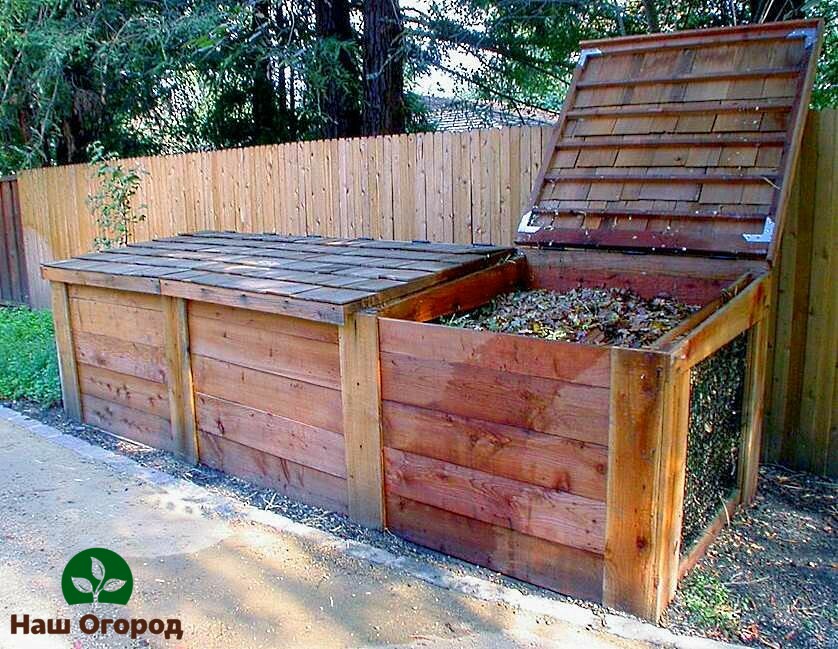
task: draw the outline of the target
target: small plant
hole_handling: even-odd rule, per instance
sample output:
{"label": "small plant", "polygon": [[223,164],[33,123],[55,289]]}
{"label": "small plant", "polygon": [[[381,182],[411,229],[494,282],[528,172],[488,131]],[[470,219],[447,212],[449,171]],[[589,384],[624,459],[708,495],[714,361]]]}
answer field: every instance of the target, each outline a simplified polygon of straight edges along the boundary
{"label": "small plant", "polygon": [[696,570],[685,579],[682,586],[685,604],[690,613],[699,625],[709,631],[716,631],[728,635],[735,634],[739,624],[739,611],[728,588],[714,575]]}
{"label": "small plant", "polygon": [[97,141],[88,146],[88,152],[93,170],[93,177],[98,180],[99,190],[87,197],[87,202],[93,214],[99,234],[94,239],[95,250],[101,251],[124,246],[130,241],[134,225],[145,220],[144,206],[133,207],[132,200],[139,188],[142,177],[146,172],[140,167],[126,167],[116,160],[116,155],[105,151],[103,145]]}
{"label": "small plant", "polygon": [[79,592],[92,595],[94,605],[99,602],[99,594],[103,591],[108,592],[115,592],[119,590],[126,584],[126,580],[116,579],[109,579],[105,582],[105,568],[103,563],[95,557],[91,557],[91,575],[98,583],[95,589],[92,582],[86,578],[78,577],[71,577],[72,584]]}

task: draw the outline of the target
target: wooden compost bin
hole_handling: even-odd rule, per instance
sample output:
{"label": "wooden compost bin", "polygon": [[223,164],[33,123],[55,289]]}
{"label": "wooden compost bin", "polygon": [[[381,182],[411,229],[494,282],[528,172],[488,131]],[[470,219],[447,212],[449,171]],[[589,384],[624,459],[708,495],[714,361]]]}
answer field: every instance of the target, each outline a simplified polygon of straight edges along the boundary
{"label": "wooden compost bin", "polygon": [[[819,46],[819,23],[805,21],[586,42],[527,213],[519,224],[519,248],[215,233],[185,235],[45,265],[44,276],[51,281],[65,408],[85,421],[278,489],[289,496],[347,513],[353,519],[537,584],[656,620],[673,595],[680,576],[697,560],[733,509],[754,497],[758,467],[770,286]],[[443,315],[475,308],[516,287],[565,290],[579,286],[627,287],[648,298],[664,291],[701,309],[646,349],[585,345],[452,328],[430,322]],[[690,547],[680,547],[695,367],[744,334],[748,339],[736,479],[718,513]]]}
{"label": "wooden compost bin", "polygon": [[380,460],[365,439],[368,429],[368,403],[377,378],[367,367],[376,360],[373,317],[358,310],[488,266],[513,252],[499,247],[214,233],[210,232],[153,241],[46,265],[43,274],[51,283],[65,407],[70,415],[104,429],[270,487],[293,498],[348,514],[362,523],[380,524],[379,501],[366,496],[370,488],[380,491]]}
{"label": "wooden compost bin", "polygon": [[[810,21],[586,42],[528,210],[519,227],[520,258],[408,297],[379,311],[383,447],[387,527],[411,540],[544,586],[656,620],[674,594],[679,577],[688,571],[738,504],[752,500],[757,482],[771,274],[801,137],[819,42],[819,23]],[[663,291],[702,309],[646,349],[634,349],[566,343],[431,324],[438,317],[478,306],[513,288],[569,289],[580,286],[629,287],[648,299]],[[681,548],[693,370],[741,335],[748,336],[736,481],[706,529],[689,547]]]}

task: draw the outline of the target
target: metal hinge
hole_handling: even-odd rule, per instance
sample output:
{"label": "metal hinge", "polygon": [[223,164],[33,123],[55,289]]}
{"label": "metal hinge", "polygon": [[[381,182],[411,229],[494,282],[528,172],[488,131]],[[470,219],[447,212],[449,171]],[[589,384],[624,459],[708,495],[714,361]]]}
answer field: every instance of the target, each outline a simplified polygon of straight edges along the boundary
{"label": "metal hinge", "polygon": [[596,48],[581,50],[581,52],[577,64],[580,67],[584,67],[588,59],[588,58],[601,55],[602,51]]}
{"label": "metal hinge", "polygon": [[530,210],[523,215],[518,227],[518,232],[521,233],[530,234],[538,232],[541,228],[539,226],[535,226],[529,225],[532,217],[532,211]]}
{"label": "metal hinge", "polygon": [[775,227],[775,223],[771,217],[767,217],[765,221],[762,233],[758,234],[742,234],[743,238],[750,243],[770,243],[772,240]]}
{"label": "metal hinge", "polygon": [[804,47],[807,49],[811,48],[815,41],[817,36],[817,30],[814,28],[804,28],[791,31],[785,38],[804,38]]}

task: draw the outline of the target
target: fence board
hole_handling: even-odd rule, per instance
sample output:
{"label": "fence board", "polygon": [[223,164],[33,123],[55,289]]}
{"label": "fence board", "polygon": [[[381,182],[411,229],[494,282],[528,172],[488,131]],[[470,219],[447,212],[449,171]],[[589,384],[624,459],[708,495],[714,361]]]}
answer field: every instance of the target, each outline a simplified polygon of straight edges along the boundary
{"label": "fence board", "polygon": [[[408,135],[262,146],[254,148],[127,160],[127,164],[141,166],[150,173],[144,176],[135,203],[145,205],[148,220],[134,228],[137,239],[167,236],[186,230],[212,229],[258,231],[350,237],[365,236],[403,239],[510,244],[550,141],[550,127],[516,127],[507,129]],[[838,110],[810,114],[781,252],[772,340],[765,458],[834,475],[838,469],[836,414],[835,360],[838,353],[838,298],[831,271],[835,264],[838,191],[832,188],[838,162]],[[87,167],[80,165],[23,171],[18,178],[21,207],[17,254],[33,307],[49,308],[50,294],[38,268],[42,262],[81,254],[92,249],[95,227],[86,199],[96,186]],[[8,291],[8,256],[0,261],[2,299]],[[0,194],[0,212],[6,214],[4,194]],[[7,225],[1,243],[10,239]]]}
{"label": "fence board", "polygon": [[17,179],[13,178],[0,178],[0,304],[24,304],[28,302],[29,297],[25,255],[23,245],[23,235],[20,204]]}

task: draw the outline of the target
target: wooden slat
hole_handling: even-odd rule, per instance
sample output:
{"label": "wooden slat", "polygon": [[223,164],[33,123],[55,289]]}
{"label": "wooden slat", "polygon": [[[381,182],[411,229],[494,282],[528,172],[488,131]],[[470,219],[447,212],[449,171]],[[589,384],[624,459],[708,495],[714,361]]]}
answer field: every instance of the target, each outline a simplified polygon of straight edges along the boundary
{"label": "wooden slat", "polygon": [[603,552],[605,531],[605,503],[504,478],[389,448],[384,450],[387,496],[397,496],[413,500],[463,516],[510,529],[557,543],[598,553]]}
{"label": "wooden slat", "polygon": [[493,525],[401,497],[387,497],[387,518],[390,529],[408,540],[541,586],[570,595],[598,602],[602,597],[602,558],[597,554],[571,547],[552,543],[536,537],[518,533],[505,527]]}
{"label": "wooden slat", "polygon": [[161,347],[163,343],[163,319],[160,311],[115,304],[111,302],[99,302],[83,299],[73,299],[69,301],[73,328],[77,331],[112,337],[153,347]]}
{"label": "wooden slat", "polygon": [[341,478],[346,478],[345,452],[343,436],[335,432],[301,423],[287,416],[280,416],[200,393],[196,394],[196,412],[198,429],[203,433],[219,436],[245,446]]}
{"label": "wooden slat", "polygon": [[506,373],[510,372],[586,385],[608,387],[610,376],[610,358],[608,349],[487,331],[478,331],[385,318],[380,323],[381,350],[386,353],[401,354],[428,360],[443,358],[448,362],[475,366]]}
{"label": "wooden slat", "polygon": [[250,448],[219,436],[201,432],[198,437],[202,463],[254,483],[274,490],[292,499],[340,513],[347,513],[346,496],[346,481],[342,479],[306,466]]}
{"label": "wooden slat", "polygon": [[78,362],[94,366],[164,384],[166,383],[166,370],[162,348],[123,340],[115,337],[88,333],[83,331],[76,331],[73,335]]}
{"label": "wooden slat", "polygon": [[384,399],[472,418],[482,419],[587,442],[607,444],[609,389],[494,370],[442,360],[428,360],[400,354],[381,353],[381,375],[382,395]]}
{"label": "wooden slat", "polygon": [[703,73],[642,77],[601,81],[580,81],[577,85],[578,89],[665,84],[679,84],[698,81],[711,82],[756,78],[761,79],[771,76],[779,77],[790,76],[797,76],[800,71],[798,67],[771,67],[739,71]]}
{"label": "wooden slat", "polygon": [[349,512],[352,519],[369,527],[380,528],[385,527],[384,510],[381,423],[381,395],[379,361],[379,337],[378,320],[375,314],[362,312],[351,316],[340,330],[340,373],[342,384],[341,390],[344,426]]}
{"label": "wooden slat", "polygon": [[764,414],[768,320],[764,318],[754,325],[748,336],[747,371],[745,379],[745,391],[743,399],[743,429],[738,462],[739,480],[739,490],[742,502],[749,504],[753,501],[757,486]]}
{"label": "wooden slat", "polygon": [[251,369],[193,354],[192,361],[195,391],[237,403],[251,408],[260,409],[275,415],[288,417],[305,424],[343,434],[343,423],[340,392],[309,383]]}
{"label": "wooden slat", "polygon": [[169,420],[170,414],[167,386],[137,377],[79,363],[78,368],[80,390],[85,395],[90,395],[114,403],[120,404],[135,410],[139,410]]}
{"label": "wooden slat", "polygon": [[382,425],[385,445],[390,448],[455,464],[499,476],[604,501],[605,495],[607,452],[605,447],[456,415],[385,401],[382,405]]}
{"label": "wooden slat", "polygon": [[632,148],[690,147],[751,146],[782,145],[785,141],[785,133],[728,134],[718,133],[709,135],[690,135],[668,134],[664,139],[658,135],[642,137],[618,136],[614,137],[606,136],[591,137],[587,139],[571,138],[565,138],[558,141],[557,147],[561,149],[576,149],[607,148],[616,147],[621,149]]}
{"label": "wooden slat", "polygon": [[173,452],[177,446],[171,436],[171,429],[169,420],[150,413],[146,411],[132,408],[123,404],[99,398],[90,394],[84,394],[82,400],[84,411],[84,422],[110,432],[155,448]]}
{"label": "wooden slat", "polygon": [[82,415],[81,394],[76,356],[74,346],[74,336],[69,298],[66,284],[53,282],[51,286],[52,292],[52,308],[55,336],[58,355],[58,360],[63,406],[68,416],[73,419],[80,420]]}

